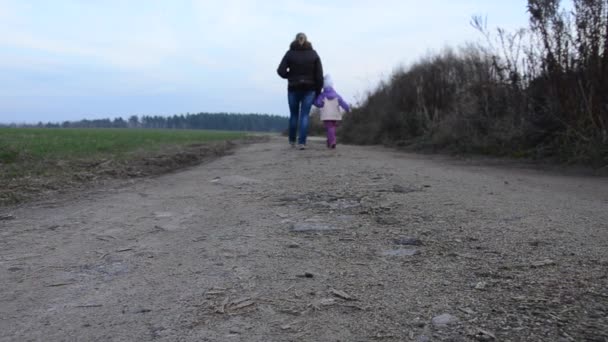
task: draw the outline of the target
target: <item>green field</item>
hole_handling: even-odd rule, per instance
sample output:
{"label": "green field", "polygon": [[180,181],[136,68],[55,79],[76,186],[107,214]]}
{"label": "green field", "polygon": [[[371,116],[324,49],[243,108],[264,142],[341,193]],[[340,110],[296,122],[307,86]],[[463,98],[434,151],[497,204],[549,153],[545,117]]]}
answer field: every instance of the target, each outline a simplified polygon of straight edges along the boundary
{"label": "green field", "polygon": [[40,193],[77,187],[92,181],[114,178],[125,178],[159,174],[199,163],[205,159],[225,153],[231,147],[225,142],[247,138],[247,133],[237,132],[193,130],[108,129],[44,129],[0,128],[0,205],[16,203],[35,197]]}
{"label": "green field", "polygon": [[245,133],[235,132],[192,130],[160,130],[116,129],[24,129],[2,128],[0,132],[0,163],[10,164],[22,161],[29,161],[53,158],[96,158],[102,156],[120,156],[126,153],[142,149],[153,150],[169,145],[178,145],[197,144],[212,141],[220,141],[243,138]]}

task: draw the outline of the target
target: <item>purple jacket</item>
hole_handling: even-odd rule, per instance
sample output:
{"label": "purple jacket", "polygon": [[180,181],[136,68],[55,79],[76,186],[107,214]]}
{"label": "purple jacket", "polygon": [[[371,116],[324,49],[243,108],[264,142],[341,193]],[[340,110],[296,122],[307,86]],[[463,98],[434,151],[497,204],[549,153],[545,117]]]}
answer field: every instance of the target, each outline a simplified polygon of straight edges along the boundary
{"label": "purple jacket", "polygon": [[337,98],[339,102],[339,104],[346,112],[350,112],[350,108],[348,105],[336,91],[331,87],[325,87],[321,93],[316,99],[314,102],[314,105],[319,108],[323,108],[325,99],[333,100]]}

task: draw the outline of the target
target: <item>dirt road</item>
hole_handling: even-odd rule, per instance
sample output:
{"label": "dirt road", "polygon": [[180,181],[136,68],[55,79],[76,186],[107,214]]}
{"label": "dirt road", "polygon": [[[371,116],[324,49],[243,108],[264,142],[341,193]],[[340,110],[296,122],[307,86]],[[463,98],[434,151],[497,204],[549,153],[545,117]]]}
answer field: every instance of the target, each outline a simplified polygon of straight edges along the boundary
{"label": "dirt road", "polygon": [[306,151],[290,150],[282,139],[243,147],[234,154],[181,172],[90,192],[75,199],[39,203],[0,213],[0,341],[498,341],[608,341],[608,179],[550,175],[539,171],[471,165],[441,157],[411,155],[377,147],[340,146],[333,152],[317,141]]}

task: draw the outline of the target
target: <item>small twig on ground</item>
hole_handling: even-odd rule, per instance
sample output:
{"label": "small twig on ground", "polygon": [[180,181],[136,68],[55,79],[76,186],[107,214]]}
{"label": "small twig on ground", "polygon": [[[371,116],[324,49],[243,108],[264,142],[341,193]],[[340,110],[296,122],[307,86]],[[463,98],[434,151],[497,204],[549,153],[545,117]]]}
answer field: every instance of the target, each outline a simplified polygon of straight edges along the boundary
{"label": "small twig on ground", "polygon": [[74,307],[76,308],[94,308],[101,307],[104,305],[98,304],[93,304],[89,305],[80,305]]}
{"label": "small twig on ground", "polygon": [[70,285],[75,284],[75,282],[72,282],[68,283],[60,283],[45,285],[45,287],[58,287]]}

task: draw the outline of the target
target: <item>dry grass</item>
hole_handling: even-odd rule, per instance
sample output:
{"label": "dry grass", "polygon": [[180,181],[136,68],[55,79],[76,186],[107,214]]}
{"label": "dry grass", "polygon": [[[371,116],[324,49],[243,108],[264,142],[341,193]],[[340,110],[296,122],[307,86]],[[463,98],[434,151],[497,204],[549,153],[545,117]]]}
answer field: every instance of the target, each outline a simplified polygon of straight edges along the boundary
{"label": "dry grass", "polygon": [[422,59],[408,68],[400,70],[370,93],[351,115],[345,117],[342,138],[348,142],[362,144],[386,144],[462,153],[478,153],[502,156],[537,159],[552,159],[562,162],[587,165],[600,168],[608,165],[608,81],[604,76],[608,69],[608,5],[604,0],[574,1],[575,9],[572,13],[559,11],[559,1],[528,0],[528,5],[531,18],[531,28],[510,33],[499,29],[495,34],[489,31],[481,18],[474,18],[473,23],[488,41],[483,44],[472,44],[458,50],[449,49]]}

